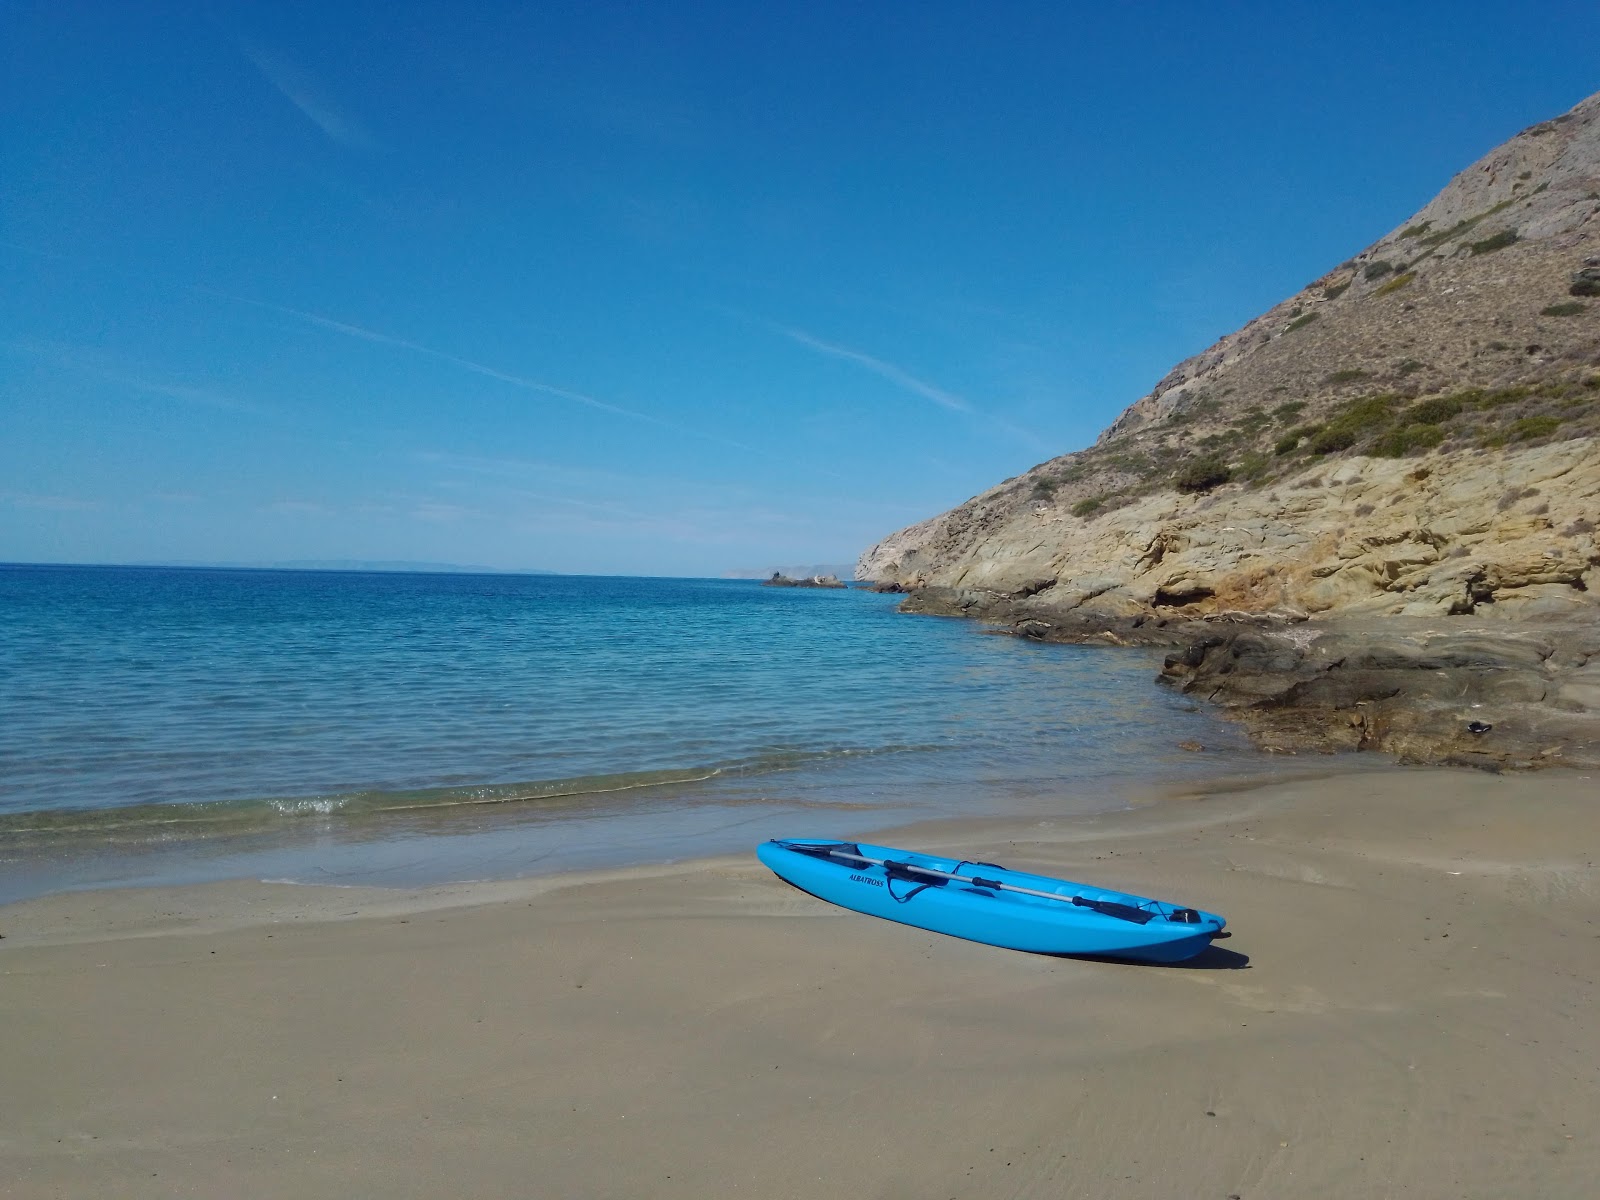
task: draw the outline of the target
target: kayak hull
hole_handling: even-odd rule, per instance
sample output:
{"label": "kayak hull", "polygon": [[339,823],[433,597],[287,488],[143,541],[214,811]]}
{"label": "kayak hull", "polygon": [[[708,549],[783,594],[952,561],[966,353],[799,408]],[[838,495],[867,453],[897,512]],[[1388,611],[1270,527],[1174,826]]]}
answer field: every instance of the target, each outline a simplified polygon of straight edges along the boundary
{"label": "kayak hull", "polygon": [[[1204,951],[1227,924],[1222,916],[1139,896],[975,862],[924,855],[888,847],[826,839],[802,838],[769,841],[757,848],[758,859],[781,878],[818,898],[863,913],[934,932],[1005,948],[1045,954],[1117,958],[1156,963],[1182,962]],[[993,882],[1048,893],[1057,900],[985,885]],[[945,880],[914,868],[968,877],[962,880]],[[875,865],[858,859],[885,860],[889,865]]]}

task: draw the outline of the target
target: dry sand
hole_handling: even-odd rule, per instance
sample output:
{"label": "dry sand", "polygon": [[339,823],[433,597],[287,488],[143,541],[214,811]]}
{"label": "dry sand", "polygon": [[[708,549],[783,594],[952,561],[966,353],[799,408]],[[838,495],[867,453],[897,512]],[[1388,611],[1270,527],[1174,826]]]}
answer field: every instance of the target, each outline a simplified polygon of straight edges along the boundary
{"label": "dry sand", "polygon": [[0,909],[0,1196],[781,1197],[943,1198],[1592,1197],[1600,1193],[1600,874],[1600,785],[1573,772],[1507,778],[1422,770],[1367,772],[1173,801],[1095,819],[926,826],[899,840],[1185,901],[1228,914],[1235,936],[1199,967],[1161,968],[1028,956],[943,938],[835,909],[785,886],[749,859],[408,894],[247,884],[62,896]]}

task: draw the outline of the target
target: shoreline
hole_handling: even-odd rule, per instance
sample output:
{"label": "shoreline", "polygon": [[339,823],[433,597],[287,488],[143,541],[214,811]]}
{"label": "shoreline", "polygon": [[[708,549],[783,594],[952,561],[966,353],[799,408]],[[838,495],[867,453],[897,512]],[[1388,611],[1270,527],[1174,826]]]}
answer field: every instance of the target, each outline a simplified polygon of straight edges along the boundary
{"label": "shoreline", "polygon": [[1048,588],[1010,593],[928,586],[908,593],[900,612],[978,620],[1000,632],[1039,642],[1171,649],[1156,679],[1184,694],[1205,700],[1245,731],[1255,748],[1271,753],[1379,751],[1407,764],[1475,767],[1493,770],[1567,766],[1584,769],[1600,768],[1600,622],[1585,618],[1487,619],[1481,616],[1411,617],[1229,612],[1208,616],[1103,613],[1085,605],[1060,606]]}
{"label": "shoreline", "polygon": [[[196,880],[78,886],[0,901],[0,937],[9,947],[224,931],[289,921],[313,924],[360,918],[393,917],[530,900],[563,889],[740,868],[754,863],[754,841],[748,850],[594,866],[557,867],[508,877],[469,878],[422,885],[335,883],[241,875]],[[850,829],[852,836],[879,842],[901,840],[954,849],[966,838],[989,840],[1005,835],[1035,839],[1046,829],[1058,840],[1096,840],[1107,823],[1118,829],[1117,819],[1150,812],[1176,822],[1179,808],[1219,796],[1248,807],[1250,795],[1278,788],[1308,786],[1411,768],[1346,764],[1275,774],[1228,774],[1143,785],[1128,792],[1117,807],[1043,815],[1017,812],[932,816]]]}
{"label": "shoreline", "polygon": [[865,754],[839,756],[807,769],[751,778],[736,775],[553,803],[545,799],[396,809],[392,812],[322,813],[309,803],[288,816],[269,811],[263,820],[139,822],[121,829],[115,808],[76,815],[37,832],[0,831],[0,905],[62,891],[183,886],[239,879],[281,879],[303,885],[372,885],[405,891],[475,879],[496,880],[681,861],[739,851],[769,836],[793,835],[797,825],[852,836],[927,822],[1112,811],[1216,780],[1251,780],[1356,766],[1336,761],[1301,764],[1259,756],[1225,723],[1179,711],[1183,722],[1127,771],[1072,776],[1072,761],[1002,764]]}
{"label": "shoreline", "polygon": [[1,1195],[325,1194],[351,1189],[420,1198],[446,1188],[486,1196],[563,1195],[968,1195],[1155,1197],[1311,1195],[1585,1196],[1600,1167],[1600,1134],[1590,1101],[1600,1033],[1586,1018],[1600,964],[1600,830],[1589,780],[1572,771],[1509,776],[1429,768],[1363,771],[1205,791],[1093,816],[965,820],[907,827],[887,836],[1202,905],[1227,914],[1233,934],[1220,961],[1164,968],[1014,954],[844,912],[785,886],[747,856],[403,893],[250,884],[65,894],[0,908],[0,1014],[15,1034],[0,1044],[14,1115],[0,1135]]}

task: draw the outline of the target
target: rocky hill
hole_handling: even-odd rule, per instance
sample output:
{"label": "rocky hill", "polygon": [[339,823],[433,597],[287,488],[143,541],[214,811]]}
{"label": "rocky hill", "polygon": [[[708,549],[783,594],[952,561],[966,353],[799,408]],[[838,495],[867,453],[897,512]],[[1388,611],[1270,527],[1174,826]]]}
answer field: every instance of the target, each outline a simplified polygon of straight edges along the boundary
{"label": "rocky hill", "polygon": [[[891,535],[862,554],[856,576],[916,592],[908,608],[995,618],[1032,637],[1195,640],[1206,621],[1340,621],[1525,618],[1591,623],[1600,617],[1600,99],[1597,94],[1563,115],[1525,130],[1464,171],[1405,225],[1172,371],[1119,416],[1092,447],[1047,461],[937,517]],[[1188,687],[1217,666],[1178,665]]]}
{"label": "rocky hill", "polygon": [[1509,601],[1503,612],[1591,606],[1600,595],[1594,530],[1600,481],[1600,126],[1600,95],[1559,117],[1526,130],[1463,172],[1405,225],[1173,371],[1115,420],[1093,447],[1050,460],[938,517],[892,535],[863,554],[856,575],[913,588],[930,585],[995,591],[1059,589],[1063,602],[1119,615],[1172,607],[1194,614],[1231,610],[1471,611]]}

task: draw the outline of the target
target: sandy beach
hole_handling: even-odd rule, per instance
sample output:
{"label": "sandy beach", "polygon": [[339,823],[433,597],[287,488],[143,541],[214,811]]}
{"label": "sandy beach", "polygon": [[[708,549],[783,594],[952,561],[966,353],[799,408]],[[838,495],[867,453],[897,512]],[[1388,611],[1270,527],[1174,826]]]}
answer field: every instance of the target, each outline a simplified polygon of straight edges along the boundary
{"label": "sandy beach", "polygon": [[893,833],[893,840],[1197,904],[1227,914],[1234,935],[1193,966],[1166,968],[1034,957],[952,940],[835,909],[781,884],[750,857],[407,893],[246,883],[55,896],[0,909],[0,1196],[876,1197],[915,1200],[936,1197],[1590,1197],[1600,1176],[1600,1025],[1594,1007],[1600,963],[1600,786],[1575,771],[1506,777],[1431,769],[1360,772],[1166,799],[1102,817],[931,825]]}

